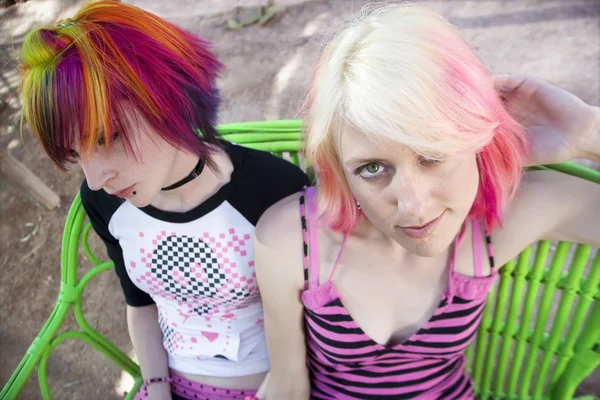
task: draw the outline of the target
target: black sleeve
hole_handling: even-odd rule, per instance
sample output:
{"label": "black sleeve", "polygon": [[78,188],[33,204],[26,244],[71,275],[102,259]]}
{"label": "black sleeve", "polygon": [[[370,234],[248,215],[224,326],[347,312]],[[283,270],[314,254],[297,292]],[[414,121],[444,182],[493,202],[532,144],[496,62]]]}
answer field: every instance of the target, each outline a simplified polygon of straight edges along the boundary
{"label": "black sleeve", "polygon": [[108,225],[112,216],[120,206],[122,202],[118,197],[108,195],[104,190],[96,191],[92,191],[84,180],[80,189],[80,195],[82,200],[82,204],[89,218],[94,230],[105,244],[109,258],[115,263],[115,271],[120,280],[121,285],[125,298],[127,304],[134,307],[146,306],[155,303],[150,295],[137,287],[130,279],[124,264],[122,249],[117,239],[112,236],[109,230]]}
{"label": "black sleeve", "polygon": [[270,178],[261,182],[264,186],[264,191],[265,195],[259,211],[259,217],[270,207],[274,204],[287,197],[302,190],[303,187],[310,186],[311,183],[308,177],[301,169],[290,162],[275,156],[274,155],[273,165],[269,167],[270,173]]}
{"label": "black sleeve", "polygon": [[305,186],[310,186],[310,180],[301,169],[290,162],[266,152],[236,146],[239,152],[246,154],[238,155],[244,160],[241,166],[243,173],[237,186],[237,190],[230,202],[239,211],[254,225],[268,208],[282,199],[301,190]]}

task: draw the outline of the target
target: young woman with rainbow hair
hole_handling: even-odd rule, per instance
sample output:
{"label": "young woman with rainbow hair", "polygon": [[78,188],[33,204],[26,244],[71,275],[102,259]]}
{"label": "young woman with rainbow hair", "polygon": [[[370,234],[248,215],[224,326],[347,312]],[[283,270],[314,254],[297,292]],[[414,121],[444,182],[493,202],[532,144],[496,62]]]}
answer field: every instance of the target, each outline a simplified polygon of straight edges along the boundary
{"label": "young woman with rainbow hair", "polygon": [[457,28],[435,13],[419,6],[404,4],[375,8],[341,29],[321,54],[307,105],[306,158],[316,168],[319,184],[280,201],[264,214],[256,228],[255,251],[271,367],[266,399],[473,399],[472,384],[464,369],[464,353],[478,327],[486,299],[500,267],[538,239],[566,240],[600,246],[600,185],[549,171],[526,172],[522,169],[530,163],[557,162],[586,157],[600,161],[600,111],[559,88],[536,79],[507,76],[492,77],[464,41]]}
{"label": "young woman with rainbow hair", "polygon": [[21,70],[24,117],[52,160],[64,170],[71,163],[79,163],[86,177],[81,187],[82,202],[96,232],[104,242],[121,282],[127,305],[128,330],[146,383],[136,398],[167,399],[241,399],[254,396],[269,368],[264,332],[262,307],[255,276],[252,236],[259,217],[270,205],[310,184],[302,170],[270,154],[230,144],[220,138],[215,128],[220,97],[215,83],[222,68],[207,42],[141,9],[115,1],[87,2],[72,19],[32,30],[23,42]]}

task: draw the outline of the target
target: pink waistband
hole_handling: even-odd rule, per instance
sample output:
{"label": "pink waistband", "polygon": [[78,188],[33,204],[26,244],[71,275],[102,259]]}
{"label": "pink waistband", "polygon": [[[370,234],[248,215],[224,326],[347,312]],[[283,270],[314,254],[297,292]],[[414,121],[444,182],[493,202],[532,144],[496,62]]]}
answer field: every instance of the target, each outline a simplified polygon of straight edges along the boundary
{"label": "pink waistband", "polygon": [[[172,380],[171,387],[172,392],[180,397],[191,400],[201,399],[202,400],[245,400],[247,396],[252,396],[256,394],[256,390],[233,389],[221,388],[195,382],[189,380],[174,373],[170,374]],[[147,399],[148,397],[147,392],[143,386],[133,399],[138,400]]]}

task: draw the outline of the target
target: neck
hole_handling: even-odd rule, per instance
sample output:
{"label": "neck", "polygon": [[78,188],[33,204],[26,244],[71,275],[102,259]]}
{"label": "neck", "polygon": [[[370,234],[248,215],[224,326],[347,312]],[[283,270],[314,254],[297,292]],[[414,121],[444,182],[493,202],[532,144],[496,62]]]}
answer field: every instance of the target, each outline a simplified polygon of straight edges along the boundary
{"label": "neck", "polygon": [[168,186],[161,189],[163,191],[168,191],[176,189],[186,184],[201,175],[205,165],[205,162],[200,157],[197,162],[192,171],[188,175],[176,182]]}
{"label": "neck", "polygon": [[361,212],[361,214],[358,218],[357,222],[354,228],[351,233],[354,236],[360,237],[363,240],[376,242],[381,244],[384,243],[390,246],[394,246],[398,244],[395,241],[380,230],[370,221],[366,215]]}
{"label": "neck", "polygon": [[[151,204],[156,207],[165,211],[184,212],[196,207],[214,194],[224,185],[229,182],[233,169],[233,165],[227,154],[221,150],[217,150],[212,157],[217,169],[221,173],[217,173],[206,165],[201,174],[183,185],[168,191],[160,191]],[[162,187],[167,187],[175,183],[180,181],[189,175],[197,165],[199,160],[199,156],[183,151],[179,151],[175,158],[173,165]]]}

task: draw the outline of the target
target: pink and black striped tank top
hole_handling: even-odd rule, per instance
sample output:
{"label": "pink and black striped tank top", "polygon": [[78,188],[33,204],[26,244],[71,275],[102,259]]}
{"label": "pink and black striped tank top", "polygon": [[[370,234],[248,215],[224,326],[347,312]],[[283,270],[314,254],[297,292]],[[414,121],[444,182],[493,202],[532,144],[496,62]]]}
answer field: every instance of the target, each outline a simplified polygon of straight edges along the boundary
{"label": "pink and black striped tank top", "polygon": [[[473,339],[479,325],[489,291],[496,277],[489,238],[487,236],[487,249],[492,269],[491,276],[482,276],[483,245],[481,235],[473,234],[473,248],[475,264],[475,276],[469,277],[454,272],[455,250],[465,231],[465,224],[455,239],[449,263],[448,283],[439,305],[427,323],[405,341],[393,346],[384,346],[371,339],[349,315],[336,288],[331,281],[338,264],[346,240],[346,236],[327,282],[319,283],[315,195],[314,188],[307,188],[300,199],[300,205],[304,242],[304,265],[305,289],[302,293],[304,308],[307,348],[307,358],[311,383],[311,399],[424,399],[431,400],[474,399],[472,383],[465,370],[464,351]],[[479,222],[470,222],[475,224],[473,232],[478,232]]]}

